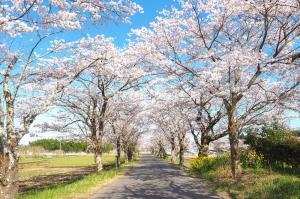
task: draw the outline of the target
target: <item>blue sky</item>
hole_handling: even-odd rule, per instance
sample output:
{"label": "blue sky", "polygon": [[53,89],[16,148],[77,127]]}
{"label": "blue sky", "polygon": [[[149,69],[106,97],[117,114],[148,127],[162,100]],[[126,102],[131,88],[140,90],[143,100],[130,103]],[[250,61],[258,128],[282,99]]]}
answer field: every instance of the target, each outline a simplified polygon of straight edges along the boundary
{"label": "blue sky", "polygon": [[[99,34],[103,34],[107,37],[113,37],[117,46],[122,47],[126,45],[126,41],[129,37],[128,34],[131,29],[140,28],[144,26],[148,27],[150,22],[155,21],[155,18],[162,9],[171,7],[172,5],[176,5],[176,2],[173,0],[134,0],[143,7],[145,13],[139,13],[131,17],[131,23],[122,24],[122,23],[117,24],[112,22],[107,23],[102,26],[83,31],[73,32],[68,33],[63,36],[66,40],[74,40],[81,37],[85,36],[88,34],[92,36]],[[288,122],[291,127],[300,129],[300,118],[297,119],[292,119]],[[31,138],[30,135],[26,135],[24,139],[22,140],[21,144],[27,144],[29,140],[38,139],[36,138]],[[39,119],[39,121],[44,120],[49,120],[46,114]],[[48,137],[53,134],[46,133],[42,136]],[[62,35],[56,35],[59,37]]]}
{"label": "blue sky", "polygon": [[79,39],[88,35],[93,36],[101,34],[105,35],[107,37],[113,37],[116,45],[119,47],[124,47],[127,43],[127,39],[129,39],[128,33],[133,29],[140,28],[144,26],[149,27],[150,22],[155,21],[155,17],[160,13],[158,12],[165,8],[169,8],[172,6],[178,5],[176,1],[172,0],[133,0],[144,8],[144,13],[138,13],[130,17],[131,23],[118,23],[110,21],[101,26],[96,27],[92,25],[87,26],[90,28],[84,28],[79,31],[73,31],[68,33],[66,32],[62,35],[60,34],[55,37],[58,38],[63,38],[67,41],[73,41]]}
{"label": "blue sky", "polygon": [[103,26],[100,27],[91,34],[103,34],[106,36],[110,37],[114,37],[115,39],[116,44],[120,47],[124,46],[126,43],[126,39],[128,39],[128,33],[129,33],[131,29],[139,28],[145,26],[149,26],[149,23],[155,20],[155,18],[158,14],[158,12],[164,9],[176,4],[177,3],[173,0],[135,0],[135,2],[142,6],[144,10],[144,13],[139,13],[131,17],[131,23],[123,24],[108,23]]}
{"label": "blue sky", "polygon": [[[56,34],[44,40],[39,44],[39,48],[35,50],[40,53],[44,52],[49,46],[49,42],[55,39],[64,39],[67,41],[75,41],[79,39],[88,35],[93,36],[101,34],[105,35],[106,37],[110,37],[114,38],[115,44],[119,47],[124,47],[127,43],[127,39],[129,39],[128,33],[133,29],[140,28],[144,26],[149,27],[150,22],[155,21],[155,18],[163,9],[178,5],[177,0],[132,0],[142,6],[144,13],[138,13],[130,17],[130,23],[117,23],[112,21],[108,21],[102,25],[96,25],[89,24],[80,30],[74,31],[66,31],[62,33]],[[19,49],[20,44],[27,45],[35,45],[36,39],[36,35],[31,33],[26,34],[28,35],[23,34],[23,35],[16,38],[13,43],[12,48]]]}
{"label": "blue sky", "polygon": [[[155,17],[158,15],[159,11],[163,10],[164,8],[168,8],[177,3],[173,0],[133,0],[144,8],[144,13],[140,13],[136,14],[130,18],[132,23],[118,23],[110,22],[98,27],[94,28],[94,27],[88,30],[74,31],[67,33],[57,35],[54,37],[59,38],[63,37],[67,41],[73,41],[82,37],[89,35],[94,36],[98,34],[103,34],[107,37],[114,37],[115,43],[118,47],[122,47],[126,45],[129,38],[128,33],[132,30],[130,29],[140,28],[144,26],[148,27],[150,22],[155,21]],[[28,134],[21,140],[21,144],[28,144],[28,142],[38,139],[45,138],[57,137],[59,135],[56,133],[47,132],[43,133],[38,133],[38,137],[32,137]],[[50,113],[39,116],[39,117],[32,126],[38,123],[51,120],[49,117]],[[42,51],[46,48],[48,43],[46,42],[41,45]],[[31,128],[31,132],[36,132],[37,128]]]}
{"label": "blue sky", "polygon": [[[159,11],[169,7],[178,5],[174,0],[135,0],[138,4],[142,6],[144,10],[144,13],[135,15],[131,17],[131,24],[121,24],[109,23],[96,29],[88,34],[94,35],[99,34],[103,34],[108,37],[113,37],[117,46],[122,47],[127,44],[126,40],[130,37],[127,36],[131,29],[140,28],[144,26],[148,27],[150,22],[155,21],[155,17],[159,14]],[[293,119],[289,119],[288,124],[293,128],[300,129],[300,118]],[[289,115],[297,116],[297,114],[291,112]]]}

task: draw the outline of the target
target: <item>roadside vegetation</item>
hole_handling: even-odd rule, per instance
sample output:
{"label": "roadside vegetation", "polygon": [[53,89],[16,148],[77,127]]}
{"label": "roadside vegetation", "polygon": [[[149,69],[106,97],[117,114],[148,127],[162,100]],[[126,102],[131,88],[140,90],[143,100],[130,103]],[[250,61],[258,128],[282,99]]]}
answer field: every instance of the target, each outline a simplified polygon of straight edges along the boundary
{"label": "roadside vegetation", "polygon": [[[40,176],[51,175],[81,170],[79,171],[89,171],[89,172],[93,171],[93,167],[95,167],[94,158],[92,155],[88,155],[82,156],[81,155],[67,156],[58,155],[50,156],[37,155],[35,156],[21,156],[20,161],[20,180],[22,181],[34,177]],[[114,165],[115,157],[111,155],[104,155],[103,160],[105,166]]]}
{"label": "roadside vegetation", "polygon": [[247,162],[242,162],[243,168],[243,174],[239,180],[233,180],[230,171],[230,154],[224,154],[217,157],[205,157],[189,160],[190,167],[189,171],[193,174],[212,182],[213,189],[218,192],[222,192],[224,191],[229,193],[232,198],[256,198],[267,199],[272,198],[285,199],[298,199],[300,196],[300,179],[296,175],[281,171],[276,170],[272,168],[268,168],[252,167],[246,166]]}
{"label": "roadside vegetation", "polygon": [[[121,165],[120,169],[115,169],[115,157],[111,155],[104,155],[103,160],[104,170],[101,172],[95,172],[95,164],[92,155],[79,156],[60,156],[56,155],[51,157],[41,156],[21,157],[20,166],[20,196],[17,198],[26,199],[46,198],[50,199],[69,198],[90,192],[94,188],[99,188],[99,186],[111,180],[118,175],[123,173],[130,167],[135,165],[135,162],[131,162]],[[120,162],[124,163],[124,157],[122,157]]]}
{"label": "roadside vegetation", "polygon": [[[278,124],[273,124],[270,126],[264,126],[261,130],[257,130],[258,133],[251,132],[246,138],[246,142],[251,146],[249,150],[241,152],[241,164],[243,168],[243,173],[241,177],[235,180],[232,178],[230,164],[230,154],[226,153],[213,157],[200,157],[188,160],[188,166],[190,173],[199,176],[212,182],[213,187],[217,192],[224,191],[228,192],[232,198],[239,198],[284,199],[296,199],[300,198],[300,177],[299,157],[295,154],[300,148],[300,142],[298,138],[294,136],[282,126]],[[263,145],[268,142],[268,145]]]}
{"label": "roadside vegetation", "polygon": [[137,163],[131,162],[122,165],[119,169],[112,167],[106,169],[101,172],[95,172],[91,173],[84,178],[76,179],[71,179],[64,183],[57,185],[51,186],[45,189],[39,190],[33,190],[21,195],[19,195],[18,199],[36,199],[38,198],[57,199],[74,198],[79,197],[83,197],[93,191],[93,188],[98,188],[102,185],[112,180],[119,175],[123,173],[130,167],[134,166]]}

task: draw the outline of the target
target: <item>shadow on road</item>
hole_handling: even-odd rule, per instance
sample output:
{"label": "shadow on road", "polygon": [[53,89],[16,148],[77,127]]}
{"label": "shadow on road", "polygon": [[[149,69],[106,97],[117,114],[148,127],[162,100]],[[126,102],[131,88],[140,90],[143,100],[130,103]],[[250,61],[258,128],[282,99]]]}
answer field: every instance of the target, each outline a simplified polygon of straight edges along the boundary
{"label": "shadow on road", "polygon": [[118,199],[132,198],[161,199],[177,199],[181,198],[198,199],[208,199],[217,198],[219,197],[210,192],[201,180],[192,178],[186,174],[177,167],[172,165],[166,164],[164,161],[156,159],[149,155],[144,155],[141,161],[141,165],[133,169],[125,176],[114,183],[107,186],[100,190],[98,194],[96,194],[95,199],[107,199],[111,198]]}

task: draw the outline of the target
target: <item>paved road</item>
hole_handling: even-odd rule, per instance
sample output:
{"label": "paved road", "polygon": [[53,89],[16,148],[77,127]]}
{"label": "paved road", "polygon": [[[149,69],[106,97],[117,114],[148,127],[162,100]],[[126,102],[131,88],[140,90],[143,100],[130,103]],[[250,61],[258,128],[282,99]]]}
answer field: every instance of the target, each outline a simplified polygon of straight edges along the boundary
{"label": "paved road", "polygon": [[92,198],[95,199],[129,199],[133,198],[158,199],[209,199],[220,198],[208,191],[199,179],[191,178],[177,167],[166,163],[149,155],[143,155],[139,166],[133,168],[125,175],[101,188]]}

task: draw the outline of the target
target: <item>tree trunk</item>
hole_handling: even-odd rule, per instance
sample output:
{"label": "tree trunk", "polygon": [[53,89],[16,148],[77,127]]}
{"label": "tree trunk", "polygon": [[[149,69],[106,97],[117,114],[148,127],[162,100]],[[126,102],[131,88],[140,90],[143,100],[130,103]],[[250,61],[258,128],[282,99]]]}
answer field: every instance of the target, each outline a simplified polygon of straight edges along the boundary
{"label": "tree trunk", "polygon": [[128,156],[127,150],[128,149],[124,150],[125,162],[126,163],[128,163],[129,158],[128,160],[129,157]]}
{"label": "tree trunk", "polygon": [[238,137],[238,124],[236,120],[235,119],[235,106],[230,108],[228,112],[228,128],[230,145],[231,157],[231,167],[233,179],[234,178],[240,177],[242,170],[240,162],[239,140]]}
{"label": "tree trunk", "polygon": [[184,162],[184,145],[183,147],[180,143],[179,154],[179,165],[182,166],[183,166]]}
{"label": "tree trunk", "polygon": [[203,130],[203,132],[201,136],[201,142],[198,154],[198,157],[203,156],[208,156],[209,154],[209,146],[210,140],[209,131],[207,130]]}
{"label": "tree trunk", "polygon": [[240,157],[239,144],[238,135],[237,131],[233,132],[235,131],[229,133],[230,146],[231,156],[231,168],[233,177],[235,178],[240,176],[242,172],[240,161]]}
{"label": "tree trunk", "polygon": [[94,155],[96,167],[96,171],[99,172],[103,170],[102,157],[102,141],[103,137],[102,136],[96,137],[98,136],[93,136],[93,139],[92,139],[94,147]]}
{"label": "tree trunk", "polygon": [[117,150],[116,163],[116,167],[119,168],[121,164],[120,162],[121,154],[121,143],[120,136],[118,136],[117,139],[117,143],[116,144]]}
{"label": "tree trunk", "polygon": [[8,151],[4,153],[1,152],[0,157],[1,179],[0,177],[0,198],[3,199],[13,199],[17,198],[18,190],[18,156],[16,151],[12,151],[8,149],[10,151]]}
{"label": "tree trunk", "polygon": [[207,156],[209,155],[209,144],[208,143],[206,144],[201,144],[199,148],[198,149],[198,157]]}
{"label": "tree trunk", "polygon": [[179,148],[179,165],[182,166],[183,166],[184,162],[184,152],[186,148],[185,147],[185,138],[186,134],[183,132],[179,132],[177,136],[178,136]]}
{"label": "tree trunk", "polygon": [[127,153],[128,161],[132,161],[133,157],[133,150],[129,147],[127,151]]}
{"label": "tree trunk", "polygon": [[[9,80],[11,72],[13,68],[17,61],[16,56],[8,66],[2,83],[3,85],[3,92],[6,104],[6,130],[4,127],[3,113],[2,106],[0,111],[2,114],[0,115],[1,119],[1,123],[0,141],[1,142],[0,147],[0,191],[0,199],[16,199],[18,192],[18,162],[19,158],[18,153],[18,138],[15,130],[14,123],[14,106],[13,101],[11,97],[11,92],[9,86]],[[6,132],[6,137],[4,136]]]}
{"label": "tree trunk", "polygon": [[94,155],[95,155],[96,170],[98,172],[99,172],[103,170],[102,157],[102,152],[97,150]]}
{"label": "tree trunk", "polygon": [[176,154],[175,153],[176,147],[175,146],[175,142],[171,144],[171,162],[174,163],[176,159]]}
{"label": "tree trunk", "polygon": [[209,130],[201,129],[202,135],[201,133],[201,138],[200,143],[198,137],[193,129],[191,132],[194,140],[198,150],[198,157],[204,156],[208,156],[209,152],[209,145],[210,141],[209,136]]}
{"label": "tree trunk", "polygon": [[97,130],[97,121],[96,116],[97,118],[96,111],[97,105],[96,101],[93,101],[93,106],[90,118],[90,124],[91,122],[90,130],[92,135],[91,138],[93,146],[94,158],[96,166],[96,171],[99,172],[103,170],[102,159],[102,148],[103,130],[103,126],[101,118],[99,120],[99,127]]}

